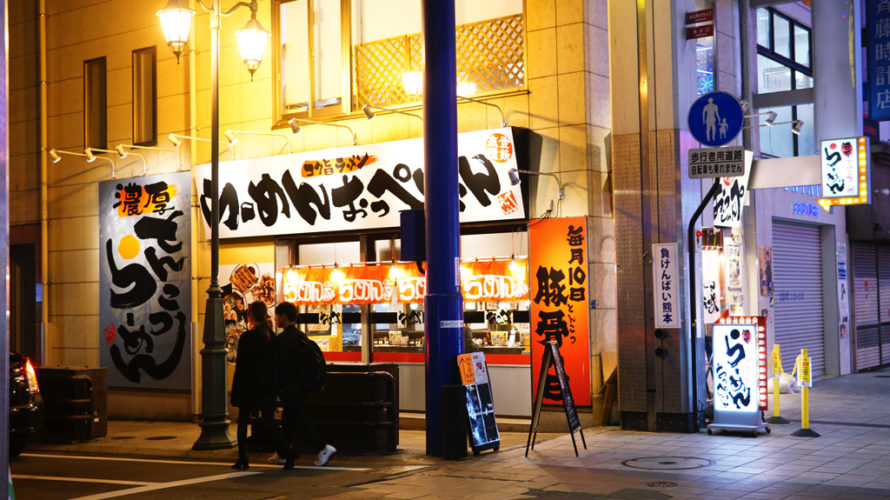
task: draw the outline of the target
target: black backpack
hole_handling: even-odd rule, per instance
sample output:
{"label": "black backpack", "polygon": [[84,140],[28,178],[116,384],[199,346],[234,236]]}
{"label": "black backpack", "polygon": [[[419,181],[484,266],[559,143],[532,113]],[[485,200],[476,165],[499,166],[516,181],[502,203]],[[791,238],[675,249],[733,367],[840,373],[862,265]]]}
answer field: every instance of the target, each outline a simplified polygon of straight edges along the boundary
{"label": "black backpack", "polygon": [[321,391],[325,388],[327,381],[326,362],[320,349],[317,343],[311,340],[304,334],[297,335],[298,343],[298,356],[296,369],[303,392]]}

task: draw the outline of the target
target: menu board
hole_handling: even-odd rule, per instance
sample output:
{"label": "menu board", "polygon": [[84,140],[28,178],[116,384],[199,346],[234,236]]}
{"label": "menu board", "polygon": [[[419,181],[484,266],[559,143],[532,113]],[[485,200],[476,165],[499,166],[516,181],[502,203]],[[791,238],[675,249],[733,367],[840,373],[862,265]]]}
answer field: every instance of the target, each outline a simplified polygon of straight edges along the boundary
{"label": "menu board", "polygon": [[525,454],[527,457],[529,448],[533,449],[540,417],[543,402],[545,395],[546,373],[552,365],[556,372],[559,388],[576,457],[579,455],[575,439],[575,431],[580,434],[584,449],[586,449],[586,443],[572,395],[571,388],[568,382],[562,357],[560,353],[558,344],[554,339],[546,343],[541,369],[541,374],[538,379],[534,408]]}
{"label": "menu board", "polygon": [[499,435],[496,423],[490,382],[484,354],[480,352],[457,355],[457,360],[462,382],[466,389],[466,396],[468,419],[471,441],[471,447],[476,454],[485,449],[492,449],[497,450],[499,446]]}

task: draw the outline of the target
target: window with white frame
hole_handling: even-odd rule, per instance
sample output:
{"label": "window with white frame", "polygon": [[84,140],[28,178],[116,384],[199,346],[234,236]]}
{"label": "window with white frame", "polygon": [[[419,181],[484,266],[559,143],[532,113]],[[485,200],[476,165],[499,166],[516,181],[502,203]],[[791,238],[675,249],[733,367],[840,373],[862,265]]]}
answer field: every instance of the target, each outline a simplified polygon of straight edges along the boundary
{"label": "window with white frame", "polygon": [[[757,36],[757,94],[763,94],[809,88],[813,86],[811,59],[811,29],[802,23],[771,8],[758,8],[756,12]],[[814,139],[814,124],[813,103],[754,110],[758,112],[774,111],[777,115],[775,123],[801,121],[807,125],[800,130],[800,135],[793,133],[793,126],[760,127],[760,150],[762,154],[781,157],[813,154],[815,150]]]}
{"label": "window with white frame", "polygon": [[[339,116],[356,111],[366,104],[381,106],[395,106],[420,102],[422,93],[421,75],[423,58],[421,4],[413,0],[274,0],[273,11],[275,66],[280,75],[276,85],[278,116],[281,120],[294,116],[318,118]],[[458,82],[463,82],[462,92],[481,94],[507,91],[525,86],[523,0],[498,0],[488,1],[456,0],[455,7]]]}

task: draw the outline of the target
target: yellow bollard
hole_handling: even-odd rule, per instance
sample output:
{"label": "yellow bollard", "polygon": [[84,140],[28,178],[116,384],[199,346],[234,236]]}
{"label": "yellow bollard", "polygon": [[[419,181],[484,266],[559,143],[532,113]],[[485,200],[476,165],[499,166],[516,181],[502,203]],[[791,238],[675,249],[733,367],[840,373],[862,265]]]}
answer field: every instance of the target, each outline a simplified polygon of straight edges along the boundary
{"label": "yellow bollard", "polygon": [[781,424],[788,424],[788,420],[780,416],[780,382],[784,374],[782,366],[780,348],[779,344],[774,344],[771,360],[773,376],[773,416],[766,420],[768,423]]}
{"label": "yellow bollard", "polygon": [[820,437],[818,433],[809,428],[809,408],[808,393],[809,389],[812,385],[812,379],[811,360],[808,356],[808,349],[802,349],[801,354],[798,359],[799,366],[794,367],[798,374],[798,380],[801,387],[801,406],[802,424],[801,429],[792,433],[793,436],[810,437]]}

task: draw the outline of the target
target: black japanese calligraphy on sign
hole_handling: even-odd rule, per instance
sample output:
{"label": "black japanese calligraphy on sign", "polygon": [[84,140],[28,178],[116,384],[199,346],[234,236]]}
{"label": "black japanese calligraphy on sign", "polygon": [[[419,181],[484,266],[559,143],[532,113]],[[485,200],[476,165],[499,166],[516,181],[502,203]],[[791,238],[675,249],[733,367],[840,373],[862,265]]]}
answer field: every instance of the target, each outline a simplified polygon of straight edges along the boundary
{"label": "black japanese calligraphy on sign", "polygon": [[[424,199],[422,142],[400,141],[398,147],[383,144],[350,147],[328,152],[330,156],[309,153],[242,161],[238,168],[224,166],[220,172],[220,238],[277,234],[287,234],[399,226],[399,210],[423,208]],[[493,159],[484,144],[489,131],[468,132],[477,146],[458,157],[459,207],[462,222],[524,218],[521,189],[510,183],[508,172],[516,166],[515,156],[501,154]],[[195,183],[200,191],[198,198],[205,224],[210,220],[210,182],[207,165],[195,167]]]}
{"label": "black japanese calligraphy on sign", "polygon": [[188,172],[131,179],[123,182],[113,181],[100,183],[100,356],[101,364],[108,368],[109,385],[116,387],[161,388],[182,390],[190,388],[191,275],[189,254],[190,220],[188,216],[191,180]]}
{"label": "black japanese calligraphy on sign", "polygon": [[[532,291],[532,330],[534,342],[543,349],[533,348],[533,355],[543,363],[549,343],[553,342],[564,351],[567,368],[564,377],[568,383],[576,379],[569,373],[579,374],[576,370],[581,367],[587,357],[588,326],[586,241],[584,219],[568,219],[572,222],[559,221],[559,244],[540,245],[544,255],[539,259],[535,250],[531,253],[537,257],[532,259],[535,269]],[[561,390],[556,370],[542,371],[543,381],[535,381],[542,387],[545,404],[556,404],[564,402],[565,392]],[[584,380],[577,380],[580,385]],[[585,386],[584,392],[589,392]]]}
{"label": "black japanese calligraphy on sign", "polygon": [[714,365],[713,372],[714,379],[715,409],[722,411],[752,411],[757,409],[756,393],[757,387],[756,336],[753,331],[753,327],[749,325],[721,325],[714,325],[713,332]]}

